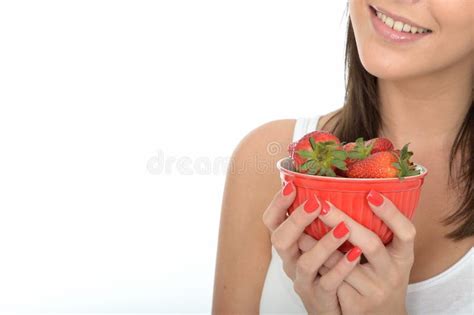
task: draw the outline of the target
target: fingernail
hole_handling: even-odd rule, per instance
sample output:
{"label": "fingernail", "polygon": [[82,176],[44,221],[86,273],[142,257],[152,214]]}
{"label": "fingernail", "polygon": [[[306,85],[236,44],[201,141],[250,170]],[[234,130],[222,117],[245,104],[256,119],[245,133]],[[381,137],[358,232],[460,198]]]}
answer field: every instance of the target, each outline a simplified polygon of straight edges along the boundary
{"label": "fingernail", "polygon": [[283,194],[283,196],[287,196],[293,192],[294,188],[293,182],[292,181],[288,181],[285,185],[282,192]]}
{"label": "fingernail", "polygon": [[330,206],[324,199],[320,198],[319,197],[322,207],[320,214],[321,215],[326,215],[329,211],[330,210]]}
{"label": "fingernail", "polygon": [[367,196],[367,200],[374,205],[378,207],[378,206],[382,205],[382,204],[384,200],[381,194],[373,190],[370,190],[369,194]]}
{"label": "fingernail", "polygon": [[345,236],[349,231],[349,230],[345,224],[344,221],[342,221],[334,228],[333,233],[334,236],[339,239]]}
{"label": "fingernail", "polygon": [[306,202],[304,206],[304,210],[308,213],[312,213],[313,212],[319,207],[319,203],[316,199],[314,195],[315,194],[311,194],[309,198]]}
{"label": "fingernail", "polygon": [[355,260],[360,256],[362,252],[360,248],[356,246],[355,246],[348,252],[347,257],[348,261],[351,262]]}

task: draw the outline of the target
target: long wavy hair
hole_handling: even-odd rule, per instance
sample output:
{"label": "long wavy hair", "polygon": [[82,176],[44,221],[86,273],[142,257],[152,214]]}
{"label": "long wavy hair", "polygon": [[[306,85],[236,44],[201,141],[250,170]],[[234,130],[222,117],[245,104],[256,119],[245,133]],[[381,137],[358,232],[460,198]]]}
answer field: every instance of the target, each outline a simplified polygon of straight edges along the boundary
{"label": "long wavy hair", "polygon": [[[381,125],[381,118],[379,110],[379,97],[377,91],[377,78],[366,71],[361,62],[356,45],[356,41],[350,17],[348,17],[345,53],[345,84],[346,88],[344,106],[336,112],[326,124],[331,120],[336,119],[334,126],[331,131],[343,141],[351,142],[360,137],[370,139],[378,136],[378,132]],[[442,224],[454,226],[452,230],[445,236],[454,240],[460,240],[474,235],[474,106],[471,98],[471,105],[460,127],[450,152],[449,163],[449,173],[448,186],[458,192],[463,198],[458,208],[442,220]],[[456,169],[455,158],[460,151],[460,163]]]}

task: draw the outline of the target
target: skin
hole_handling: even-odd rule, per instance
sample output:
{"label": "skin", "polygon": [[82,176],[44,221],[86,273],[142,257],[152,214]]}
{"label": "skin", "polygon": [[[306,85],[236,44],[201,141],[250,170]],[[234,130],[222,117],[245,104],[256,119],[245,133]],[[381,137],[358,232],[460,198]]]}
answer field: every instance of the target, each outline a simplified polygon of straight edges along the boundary
{"label": "skin", "polygon": [[[318,242],[310,237],[306,238],[305,254],[301,254],[302,243],[305,239],[301,238],[305,227],[318,217],[322,218],[332,217],[327,214],[323,216],[321,202],[314,195],[316,208],[311,206],[313,202],[307,201],[295,210],[295,212],[286,220],[281,210],[289,207],[294,200],[296,195],[294,185],[288,183],[292,188],[292,192],[288,195],[277,194],[272,202],[263,215],[263,221],[272,233],[272,243],[284,262],[284,270],[294,283],[294,289],[302,298],[308,313],[339,313],[339,307],[337,293],[338,288],[354,269],[360,257],[355,260],[350,261],[345,257],[341,259],[342,255],[333,257],[338,247],[351,236],[350,227],[354,222],[343,223],[349,231],[343,237],[336,237],[334,225],[332,230]],[[331,269],[327,268],[325,274],[314,281],[324,264],[331,257],[335,260],[333,264],[326,263]],[[362,235],[357,233],[353,236],[357,239]],[[337,223],[344,221],[338,218]]]}
{"label": "skin", "polygon": [[[296,195],[294,188],[290,194],[278,194],[265,212],[263,218],[265,224],[272,232],[271,240],[274,247],[282,258],[285,272],[293,281],[295,290],[301,298],[309,314],[405,314],[405,298],[410,270],[414,260],[413,246],[416,233],[415,227],[393,204],[390,200],[382,196],[384,200],[380,206],[369,204],[375,214],[387,224],[394,233],[394,240],[386,248],[377,235],[350,218],[342,211],[320,198],[318,210],[311,214],[298,208],[288,219],[282,218],[283,209],[292,203]],[[349,233],[337,243],[331,232],[318,241],[302,234],[305,227],[317,217],[330,227],[334,227],[342,222],[349,228]],[[367,264],[357,265],[335,250],[347,237],[352,243],[360,248],[368,260]],[[328,205],[326,214],[321,209],[323,201]],[[314,278],[320,273],[320,277]]]}
{"label": "skin", "polygon": [[[396,147],[400,147],[404,144],[410,142],[410,148],[415,154],[414,159],[432,172],[426,182],[414,222],[418,232],[415,246],[416,258],[410,278],[410,283],[424,280],[453,264],[460,258],[474,245],[473,237],[456,243],[443,237],[451,228],[442,225],[438,222],[448,214],[446,209],[454,209],[459,202],[456,193],[439,183],[446,183],[448,176],[448,155],[458,129],[472,102],[474,62],[474,2],[461,0],[449,1],[437,0],[396,2],[381,0],[365,1],[353,0],[348,3],[354,28],[359,54],[365,69],[378,78],[378,93],[381,99],[380,108],[382,127],[378,135],[390,138]],[[399,45],[387,43],[373,32],[367,8],[369,4],[373,5],[407,18],[433,31],[427,38],[407,45]]]}
{"label": "skin", "polygon": [[[352,273],[343,273],[344,281],[336,290],[326,290],[315,297],[296,285],[295,289],[311,312],[319,306],[328,308],[328,314],[344,313],[346,306],[355,312],[354,305],[361,308],[356,310],[361,314],[380,313],[380,303],[398,313],[403,313],[406,285],[433,277],[457,262],[474,244],[473,236],[457,242],[444,237],[454,226],[445,226],[440,222],[459,202],[457,194],[447,186],[449,151],[461,121],[472,103],[473,44],[473,2],[464,0],[376,1],[351,0],[349,4],[360,58],[367,71],[378,77],[382,126],[379,135],[389,137],[398,148],[410,141],[410,149],[414,152],[413,161],[429,168],[430,174],[426,178],[419,204],[412,223],[405,221],[398,230],[399,246],[406,255],[394,260],[393,249],[378,249],[385,258],[385,265],[390,266],[389,277],[384,277],[375,267],[381,265],[373,259],[366,264],[372,277],[359,277],[361,264],[354,268]],[[258,313],[261,293],[271,255],[271,246],[288,239],[294,239],[294,235],[280,233],[274,236],[274,232],[285,226],[283,221],[277,226],[269,224],[268,213],[284,216],[287,206],[281,197],[281,185],[278,172],[274,166],[277,160],[287,155],[286,148],[290,142],[294,129],[295,120],[277,120],[260,126],[247,135],[239,144],[231,156],[235,167],[228,172],[223,199],[216,267],[213,306],[213,314]],[[369,3],[408,18],[432,30],[432,34],[422,40],[402,46],[388,43],[377,37],[371,28],[367,7]],[[294,246],[280,247],[287,275],[296,275],[299,256],[295,263],[285,251],[298,246],[305,255],[318,245],[315,240],[301,232]],[[319,272],[323,276],[335,268],[344,258],[334,251],[322,265],[315,264],[309,273]],[[352,239],[365,228],[353,225],[348,238],[365,252],[376,247],[372,237]],[[378,294],[366,296],[362,293],[354,303],[354,287],[372,289],[374,281],[368,278],[376,279],[379,286]],[[326,298],[336,295],[343,309],[338,309],[317,302],[325,293]],[[332,112],[321,118],[317,129],[329,129],[335,121],[329,122]],[[395,298],[387,299],[384,293],[395,284],[399,287]],[[278,143],[282,149],[277,153],[266,149],[270,143]],[[386,218],[374,208],[375,213],[389,225],[397,223]],[[339,284],[341,279],[333,279],[325,288]],[[345,218],[339,217],[327,225],[334,226]],[[416,230],[416,236],[411,245],[410,240]]]}

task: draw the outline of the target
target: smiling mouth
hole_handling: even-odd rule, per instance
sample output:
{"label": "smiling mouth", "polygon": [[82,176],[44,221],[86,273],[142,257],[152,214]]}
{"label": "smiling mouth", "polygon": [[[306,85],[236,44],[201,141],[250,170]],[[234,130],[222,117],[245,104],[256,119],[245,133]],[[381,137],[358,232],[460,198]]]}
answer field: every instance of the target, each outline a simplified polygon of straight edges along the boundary
{"label": "smiling mouth", "polygon": [[382,21],[386,26],[396,31],[401,32],[416,34],[432,33],[432,30],[416,25],[405,19],[391,14],[387,12],[374,7],[374,6],[370,5],[370,9],[374,15],[376,15],[378,19]]}

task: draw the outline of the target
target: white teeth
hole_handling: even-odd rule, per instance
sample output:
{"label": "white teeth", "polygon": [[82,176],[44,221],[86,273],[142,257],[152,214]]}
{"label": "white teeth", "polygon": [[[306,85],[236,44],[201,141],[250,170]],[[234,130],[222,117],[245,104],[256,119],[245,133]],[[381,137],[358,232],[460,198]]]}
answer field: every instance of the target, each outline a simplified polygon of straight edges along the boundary
{"label": "white teeth", "polygon": [[393,29],[400,32],[401,30],[402,32],[403,26],[404,24],[401,22],[400,21],[396,21],[394,24]]}
{"label": "white teeth", "polygon": [[428,31],[427,29],[414,27],[408,24],[404,24],[403,22],[398,21],[394,21],[392,17],[387,16],[381,12],[377,11],[376,12],[377,17],[385,23],[388,27],[392,28],[397,31],[402,32],[402,31],[407,33],[411,32],[412,34],[419,33],[427,33]]}

